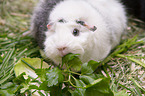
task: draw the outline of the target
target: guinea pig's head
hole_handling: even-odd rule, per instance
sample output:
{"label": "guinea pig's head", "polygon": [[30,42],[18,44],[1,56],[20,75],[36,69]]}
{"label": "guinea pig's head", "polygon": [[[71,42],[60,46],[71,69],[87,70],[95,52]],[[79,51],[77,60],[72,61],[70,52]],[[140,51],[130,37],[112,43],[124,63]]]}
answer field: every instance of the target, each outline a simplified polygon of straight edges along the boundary
{"label": "guinea pig's head", "polygon": [[62,57],[69,53],[80,54],[80,58],[83,58],[84,54],[85,54],[89,51],[88,50],[90,51],[93,46],[93,37],[92,39],[93,34],[96,29],[96,27],[90,27],[83,21],[65,21],[64,19],[60,19],[59,21],[51,23],[47,25],[48,29],[45,34],[46,34],[46,38],[44,44],[44,49],[46,56],[56,63],[56,64],[60,64],[62,60]]}

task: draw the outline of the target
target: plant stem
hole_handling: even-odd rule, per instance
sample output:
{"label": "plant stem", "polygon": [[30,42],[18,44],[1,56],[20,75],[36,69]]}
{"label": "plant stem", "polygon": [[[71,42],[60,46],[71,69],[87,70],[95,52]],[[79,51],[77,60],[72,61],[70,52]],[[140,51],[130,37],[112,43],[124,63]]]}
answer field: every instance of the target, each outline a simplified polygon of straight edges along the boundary
{"label": "plant stem", "polygon": [[67,72],[78,75],[83,75],[72,71],[66,70],[63,71],[66,72]]}
{"label": "plant stem", "polygon": [[75,88],[80,88],[85,89],[87,88],[83,87],[75,86],[71,81],[71,76],[74,78],[72,79],[77,79],[71,75],[69,73],[69,80],[68,81],[71,85],[72,86]]}
{"label": "plant stem", "polygon": [[35,71],[36,69],[29,64],[25,61],[22,59],[21,61],[31,68],[31,69]]}

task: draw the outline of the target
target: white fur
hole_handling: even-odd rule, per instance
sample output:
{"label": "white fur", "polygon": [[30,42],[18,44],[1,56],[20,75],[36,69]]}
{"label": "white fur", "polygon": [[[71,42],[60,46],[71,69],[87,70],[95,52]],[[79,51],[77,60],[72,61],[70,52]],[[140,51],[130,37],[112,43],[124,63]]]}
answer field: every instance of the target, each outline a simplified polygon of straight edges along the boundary
{"label": "white fur", "polygon": [[[52,60],[57,64],[61,63],[61,55],[57,48],[66,47],[66,48],[63,52],[64,54],[71,53],[80,54],[80,58],[83,62],[87,62],[90,60],[94,60],[98,61],[102,60],[108,55],[112,48],[114,48],[120,42],[120,38],[126,27],[126,18],[124,9],[122,5],[116,0],[64,0],[64,1],[56,5],[54,9],[52,11],[49,18],[50,22],[53,22],[52,28],[46,32],[46,39],[44,43],[46,56],[50,58]],[[76,20],[80,20],[84,21],[90,26],[96,26],[97,28],[96,32],[91,31],[85,27],[80,25],[75,22]],[[79,36],[73,36],[72,32],[74,28],[78,28],[81,31]],[[63,18],[68,22],[64,23],[61,23],[57,22],[58,20]]]}

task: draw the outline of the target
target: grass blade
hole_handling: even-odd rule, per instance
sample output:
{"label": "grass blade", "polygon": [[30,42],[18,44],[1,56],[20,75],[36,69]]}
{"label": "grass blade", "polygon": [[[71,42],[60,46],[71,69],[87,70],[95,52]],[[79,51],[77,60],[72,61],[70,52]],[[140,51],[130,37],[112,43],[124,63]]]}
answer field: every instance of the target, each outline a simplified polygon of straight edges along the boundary
{"label": "grass blade", "polygon": [[134,58],[120,54],[115,55],[118,57],[125,58],[138,64],[144,67],[145,67],[145,63],[142,62]]}

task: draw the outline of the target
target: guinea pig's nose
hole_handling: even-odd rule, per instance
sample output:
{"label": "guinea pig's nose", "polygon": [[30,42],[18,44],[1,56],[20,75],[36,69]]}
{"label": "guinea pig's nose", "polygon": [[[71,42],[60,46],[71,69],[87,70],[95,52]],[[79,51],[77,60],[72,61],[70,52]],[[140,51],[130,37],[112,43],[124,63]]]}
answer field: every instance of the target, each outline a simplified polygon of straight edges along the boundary
{"label": "guinea pig's nose", "polygon": [[64,55],[68,54],[67,47],[59,47],[61,48],[57,48],[61,57],[66,56]]}
{"label": "guinea pig's nose", "polygon": [[60,51],[62,51],[66,49],[66,47],[65,47],[56,48]]}

